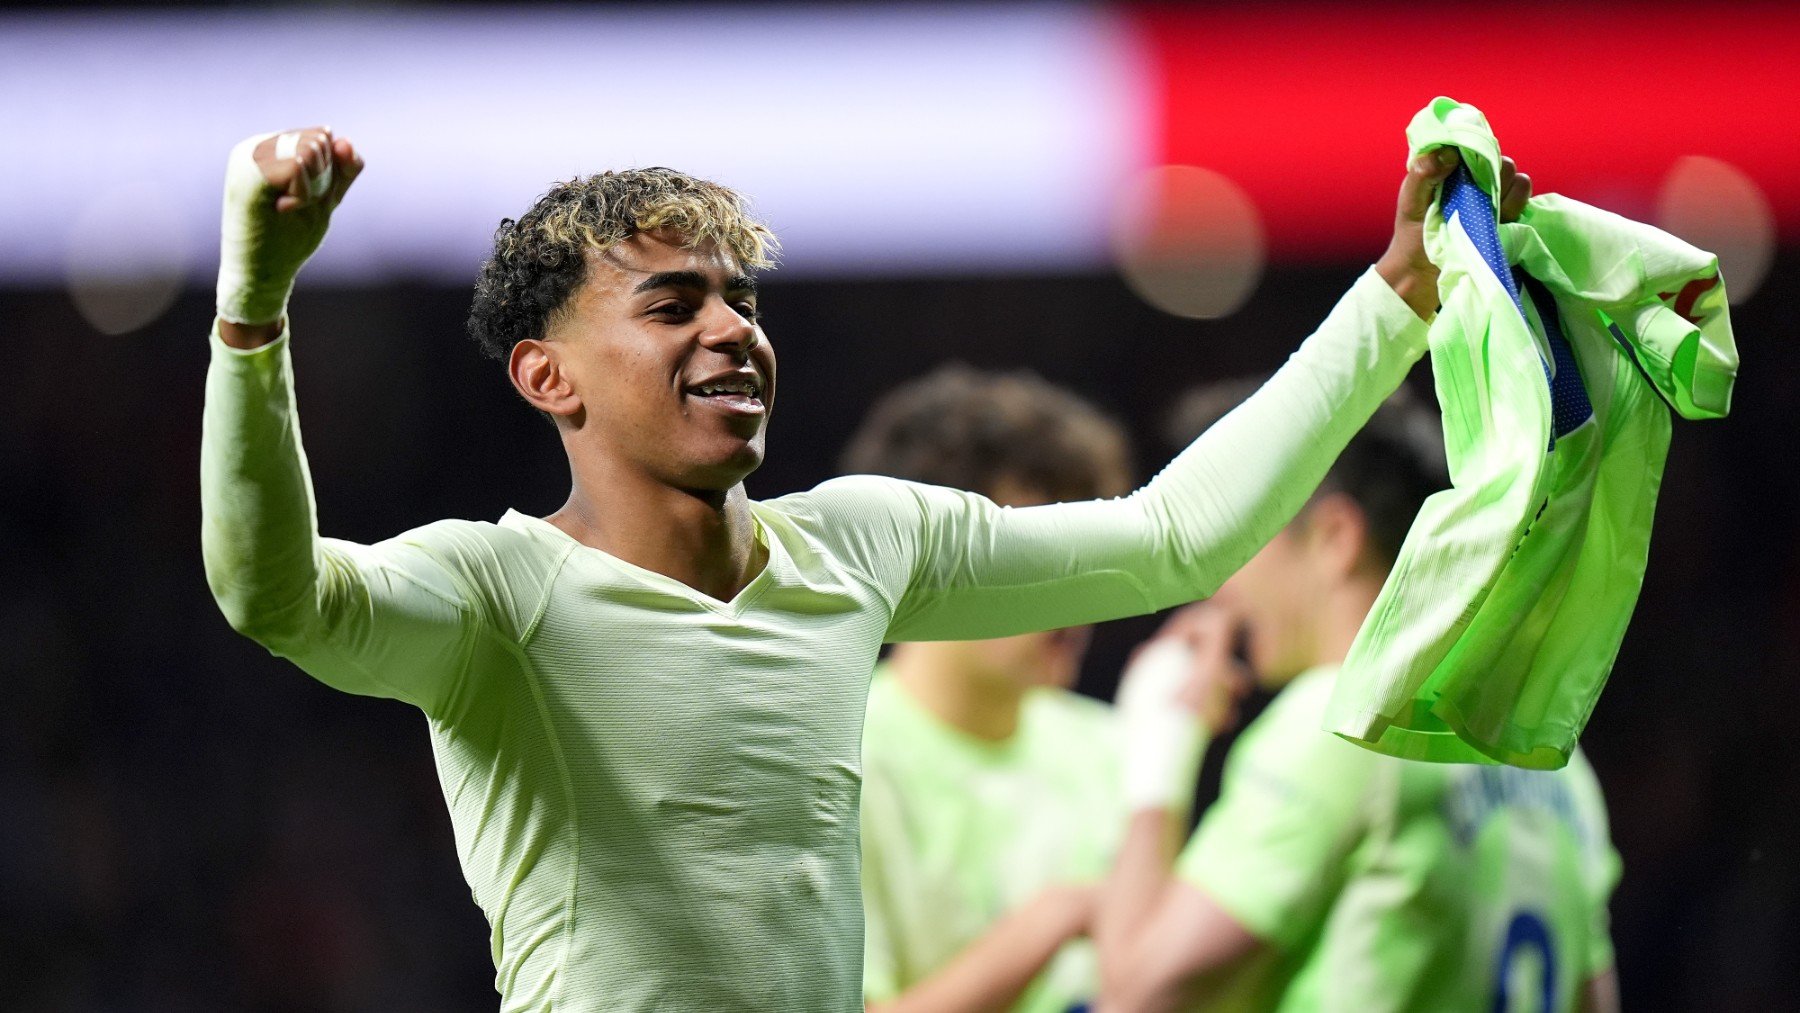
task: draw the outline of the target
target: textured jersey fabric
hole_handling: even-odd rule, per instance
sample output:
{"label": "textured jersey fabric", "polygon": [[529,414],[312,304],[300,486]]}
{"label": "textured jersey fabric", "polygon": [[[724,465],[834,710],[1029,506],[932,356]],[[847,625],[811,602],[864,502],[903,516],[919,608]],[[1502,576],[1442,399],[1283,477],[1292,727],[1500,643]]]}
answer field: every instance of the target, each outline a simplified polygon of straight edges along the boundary
{"label": "textured jersey fabric", "polygon": [[1118,500],[1006,510],[970,493],[870,477],[842,479],[751,507],[769,563],[732,602],[722,602],[576,541],[547,522],[509,512],[498,524],[447,519],[371,546],[319,537],[295,405],[287,337],[245,353],[212,339],[202,446],[202,542],[210,586],[232,625],[329,685],[354,693],[405,699],[425,712],[464,873],[490,924],[502,1010],[859,1010],[863,923],[858,884],[860,736],[870,675],[883,640],[986,638],[1144,613],[1208,595],[1296,513],[1337,453],[1424,351],[1424,325],[1370,270],[1265,388],[1211,430],[1136,495]]}
{"label": "textured jersey fabric", "polygon": [[[1006,914],[1049,885],[1099,882],[1109,868],[1128,816],[1119,789],[1117,729],[1108,706],[1066,691],[1040,688],[1027,694],[1014,735],[1000,743],[971,737],[932,715],[892,677],[878,672],[870,691],[863,749],[862,840],[865,926],[864,994],[871,1002],[891,999],[934,975]],[[1091,945],[1084,939],[1068,943],[1011,1007],[1022,1013],[1062,1013],[1095,999],[1099,971]]]}
{"label": "textured jersey fabric", "polygon": [[1496,766],[1423,764],[1382,756],[1319,730],[1335,672],[1320,668],[1298,678],[1246,729],[1227,759],[1222,791],[1179,860],[1178,875],[1196,885],[1269,946],[1227,982],[1217,1009],[1317,1011],[1573,1010],[1584,982],[1613,964],[1606,906],[1620,873],[1597,780],[1579,751],[1557,772]]}
{"label": "textured jersey fabric", "polygon": [[1453,486],[1426,501],[1339,678],[1325,727],[1382,752],[1411,758],[1555,768],[1566,761],[1607,679],[1641,588],[1673,409],[1689,418],[1718,417],[1727,412],[1738,361],[1715,257],[1655,229],[1556,195],[1533,198],[1516,224],[1496,224],[1499,147],[1479,110],[1441,98],[1417,115],[1407,133],[1415,155],[1444,145],[1459,147],[1464,165],[1445,183],[1427,221],[1426,250],[1439,268],[1443,307],[1430,331],[1431,355]]}

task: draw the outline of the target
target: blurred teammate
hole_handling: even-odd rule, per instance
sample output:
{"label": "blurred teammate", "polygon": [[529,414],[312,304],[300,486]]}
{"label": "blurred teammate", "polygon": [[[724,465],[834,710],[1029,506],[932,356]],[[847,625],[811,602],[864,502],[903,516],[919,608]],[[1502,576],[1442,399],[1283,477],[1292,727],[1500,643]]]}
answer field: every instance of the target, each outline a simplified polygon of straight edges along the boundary
{"label": "blurred teammate", "polygon": [[1237,676],[1231,652],[1240,621],[1257,680],[1279,696],[1244,732],[1228,757],[1222,792],[1172,869],[1171,815],[1154,809],[1136,812],[1100,917],[1109,1011],[1162,1010],[1204,998],[1203,1008],[1271,1010],[1617,1010],[1606,904],[1619,874],[1598,782],[1582,754],[1557,772],[1403,761],[1369,751],[1320,730],[1332,680],[1379,591],[1422,500],[1447,482],[1435,416],[1396,398],[1353,439],[1306,508],[1207,603],[1180,612],[1161,636],[1188,646],[1200,697],[1218,697]]}
{"label": "blurred teammate", "polygon": [[[760,325],[754,271],[772,260],[772,238],[731,190],[664,169],[599,174],[555,186],[519,219],[503,222],[478,282],[469,327],[528,403],[553,421],[571,467],[570,498],[546,519],[509,512],[497,523],[441,520],[372,546],[319,537],[294,401],[285,304],[294,279],[362,163],[348,141],[314,128],[246,140],[228,158],[217,325],[208,376],[202,457],[203,546],[210,586],[233,626],[338,689],[405,700],[425,711],[464,872],[489,923],[504,1010],[765,1009],[842,1011],[860,1005],[859,742],[870,674],[882,642],[992,638],[1147,612],[1207,596],[1299,509],[1338,451],[1422,353],[1436,285],[1420,236],[1431,188],[1452,164],[1423,159],[1407,173],[1390,248],[1266,387],[1130,498],[1006,510],[977,495],[876,477],[841,479],[795,495],[753,504],[741,483],[763,461],[765,426],[777,392],[776,358]],[[446,136],[443,159],[478,157],[478,143]],[[1519,176],[1507,200],[1515,212],[1529,189]]]}
{"label": "blurred teammate", "polygon": [[[987,640],[898,644],[873,681],[864,733],[862,814],[865,947],[863,989],[871,1009],[885,1013],[1018,1009],[1062,1012],[1096,997],[1099,969],[1086,939],[1095,890],[1123,833],[1126,810],[1119,793],[1116,731],[1107,706],[1070,692],[1090,638],[1087,627]],[[845,472],[885,475],[977,492],[1010,507],[1118,496],[1129,490],[1130,458],[1124,430],[1073,393],[1028,374],[994,374],[948,366],[887,394],[876,405],[843,454]]]}

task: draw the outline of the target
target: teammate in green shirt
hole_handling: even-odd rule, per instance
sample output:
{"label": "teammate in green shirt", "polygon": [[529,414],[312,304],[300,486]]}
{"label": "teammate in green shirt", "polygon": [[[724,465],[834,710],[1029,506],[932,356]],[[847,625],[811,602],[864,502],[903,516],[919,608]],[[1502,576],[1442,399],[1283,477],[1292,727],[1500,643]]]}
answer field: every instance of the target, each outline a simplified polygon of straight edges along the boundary
{"label": "teammate in green shirt", "polygon": [[[862,806],[865,997],[873,1013],[948,1012],[1005,1009],[1059,1013],[1095,998],[1099,968],[1085,939],[1095,894],[1125,825],[1111,708],[1070,691],[1090,638],[1087,627],[981,641],[915,642],[896,646],[872,683],[864,733]],[[1005,506],[1018,507],[1119,496],[1129,490],[1130,456],[1124,430],[1075,394],[1028,374],[993,374],[953,365],[901,386],[879,400],[844,452],[843,471],[896,477],[977,492]]]}
{"label": "teammate in green shirt", "polygon": [[1446,483],[1436,418],[1414,406],[1391,402],[1352,440],[1310,504],[1207,603],[1179,612],[1163,639],[1180,645],[1199,697],[1215,693],[1237,677],[1230,649],[1239,630],[1259,682],[1280,693],[1233,747],[1220,796],[1174,863],[1169,814],[1151,809],[1135,813],[1101,918],[1109,1010],[1126,1012],[1195,1006],[1252,1010],[1457,1010],[1610,1011],[1618,1009],[1606,907],[1619,871],[1598,783],[1580,751],[1559,771],[1412,762],[1378,754],[1321,730],[1334,675],[1375,599],[1421,501]]}
{"label": "teammate in green shirt", "polygon": [[[570,462],[571,496],[547,519],[508,513],[497,523],[446,519],[369,546],[319,535],[294,400],[286,304],[292,283],[363,163],[348,140],[317,127],[246,139],[227,158],[219,300],[207,382],[201,465],[203,550],[210,587],[232,625],[334,688],[409,701],[425,713],[465,875],[490,924],[502,1010],[772,1009],[849,1011],[862,1005],[858,810],[860,739],[870,674],[882,642],[992,638],[1154,611],[1210,595],[1301,507],[1337,453],[1422,354],[1436,279],[1420,243],[1424,204],[1451,164],[1423,158],[1409,170],[1390,247],[1266,386],[1133,496],[1008,510],[974,494],[883,478],[846,478],[772,501],[751,502],[741,483],[763,460],[765,426],[777,392],[776,358],[758,322],[754,271],[772,260],[774,241],[731,190],[665,169],[598,174],[555,186],[518,220],[504,221],[478,281],[470,329],[528,403],[552,421]],[[481,138],[446,137],[444,171],[479,152]]]}

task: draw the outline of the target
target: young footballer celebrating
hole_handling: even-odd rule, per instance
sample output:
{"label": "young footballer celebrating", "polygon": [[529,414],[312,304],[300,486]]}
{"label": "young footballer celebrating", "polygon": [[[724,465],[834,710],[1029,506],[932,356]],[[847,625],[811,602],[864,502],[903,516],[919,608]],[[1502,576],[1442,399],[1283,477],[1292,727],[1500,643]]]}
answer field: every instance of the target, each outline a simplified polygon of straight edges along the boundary
{"label": "young footballer celebrating", "polygon": [[334,688],[409,701],[425,713],[464,872],[489,921],[503,1010],[768,1009],[845,1011],[860,1006],[859,741],[869,677],[882,642],[1000,637],[1152,611],[1209,595],[1301,506],[1339,450],[1422,353],[1436,278],[1422,251],[1420,221],[1445,164],[1422,160],[1408,172],[1392,244],[1268,385],[1142,489],[1125,499],[1007,509],[972,494],[878,477],[845,478],[768,502],[751,502],[741,483],[760,464],[778,387],[776,357],[758,321],[754,272],[772,261],[773,239],[729,189],[665,169],[604,173],[556,185],[519,219],[503,221],[478,282],[469,327],[528,403],[553,421],[570,463],[571,495],[546,519],[509,512],[496,523],[443,520],[368,546],[319,535],[294,399],[285,298],[362,163],[348,140],[319,127],[247,139],[228,157],[219,301],[207,386],[202,455],[203,547],[210,585],[231,625]]}
{"label": "young footballer celebrating", "polygon": [[1531,1010],[1606,1013],[1618,1009],[1606,906],[1619,871],[1597,779],[1580,752],[1559,771],[1413,762],[1377,754],[1321,730],[1333,677],[1377,595],[1422,501],[1447,483],[1435,416],[1405,403],[1389,403],[1352,439],[1313,500],[1207,603],[1184,610],[1126,674],[1128,687],[1173,660],[1187,670],[1189,699],[1217,700],[1238,681],[1230,650],[1240,622],[1256,679],[1279,695],[1245,731],[1227,758],[1222,793],[1177,861],[1173,859],[1170,811],[1152,805],[1135,812],[1098,921],[1108,1008],[1123,1013],[1191,1007],[1228,1010]]}

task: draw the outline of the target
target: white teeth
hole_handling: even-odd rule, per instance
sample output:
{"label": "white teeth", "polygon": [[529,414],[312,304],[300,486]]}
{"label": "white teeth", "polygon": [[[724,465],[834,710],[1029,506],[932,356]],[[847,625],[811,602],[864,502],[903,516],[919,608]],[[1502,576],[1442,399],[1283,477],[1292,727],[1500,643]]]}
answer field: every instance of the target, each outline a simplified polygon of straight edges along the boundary
{"label": "white teeth", "polygon": [[741,394],[756,398],[759,393],[759,388],[755,383],[747,380],[734,380],[718,384],[701,385],[695,388],[696,392],[704,396],[708,396],[720,394]]}

